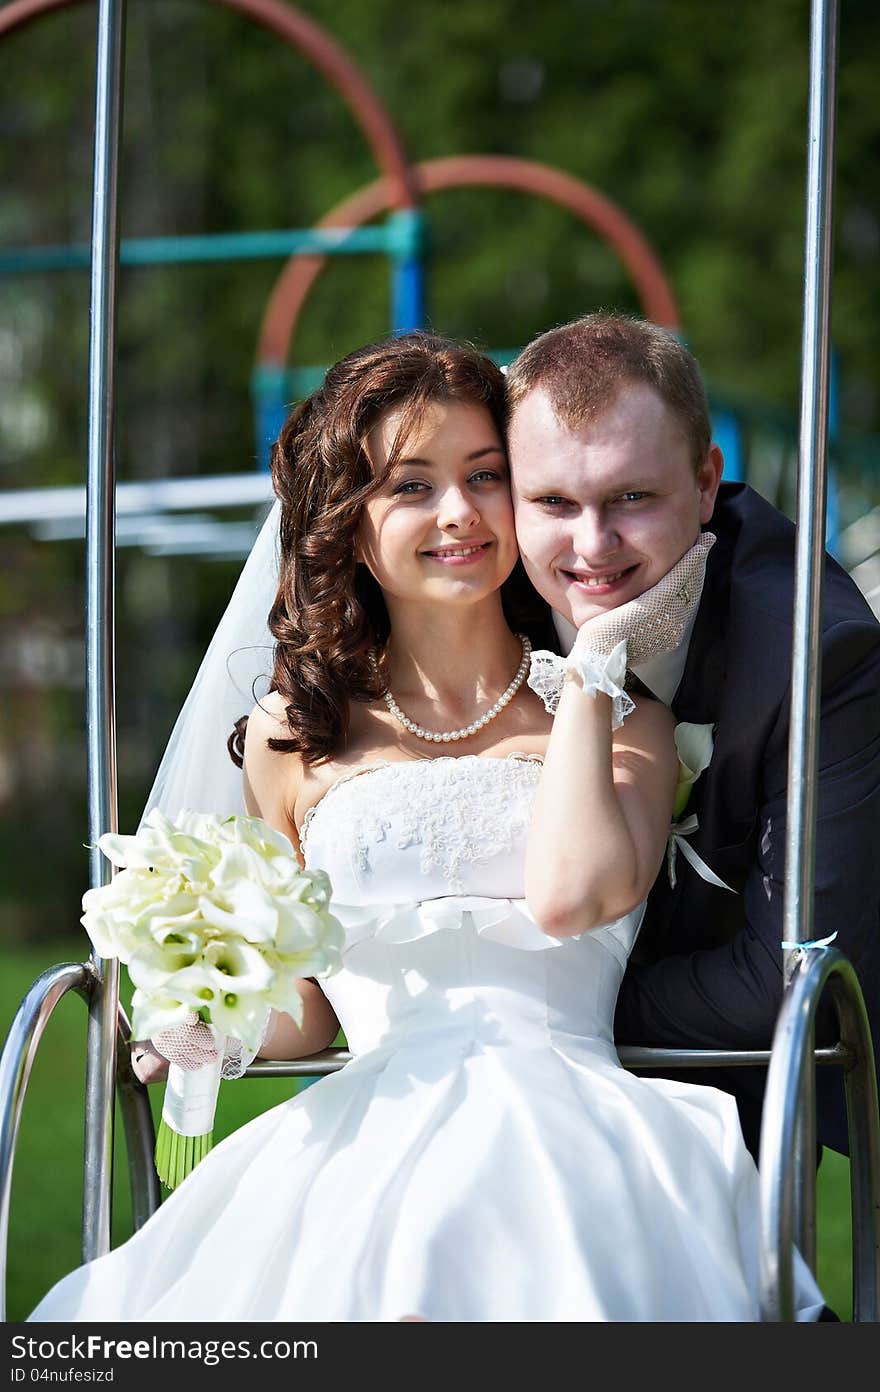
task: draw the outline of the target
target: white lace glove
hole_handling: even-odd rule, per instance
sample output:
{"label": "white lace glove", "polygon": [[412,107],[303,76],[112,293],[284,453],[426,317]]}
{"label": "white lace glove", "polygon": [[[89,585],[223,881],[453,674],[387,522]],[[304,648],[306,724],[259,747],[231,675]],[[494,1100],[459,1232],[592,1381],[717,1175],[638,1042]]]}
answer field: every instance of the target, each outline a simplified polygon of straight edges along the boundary
{"label": "white lace glove", "polygon": [[590,619],[580,629],[567,659],[544,650],[532,651],[529,685],[540,696],[549,712],[556,712],[563,682],[568,676],[579,679],[585,693],[592,696],[601,690],[613,698],[612,728],[617,730],[635,706],[623,689],[626,666],[636,666],[650,658],[677,649],[701,598],[708,553],[717,538],[709,532],[701,534],[696,543],[654,586],[626,604]]}
{"label": "white lace glove", "polygon": [[220,1036],[193,1012],[187,1021],[180,1025],[160,1032],[150,1041],[141,1041],[132,1046],[132,1066],[136,1075],[145,1083],[163,1081],[167,1074],[166,1063],[172,1063],[186,1072],[192,1072],[219,1059],[222,1046],[221,1078],[234,1079],[242,1077],[259,1052],[248,1049],[240,1039],[232,1036]]}
{"label": "white lace glove", "polygon": [[[251,1050],[239,1039],[228,1035],[224,1040],[224,1049],[221,1076],[225,1079],[236,1079],[242,1077],[248,1068],[257,1056],[258,1050]],[[268,1022],[260,1041],[261,1048],[268,1029]]]}
{"label": "white lace glove", "polygon": [[663,653],[674,651],[681,642],[687,625],[700,603],[708,555],[717,538],[709,532],[701,534],[697,541],[685,554],[655,585],[624,605],[588,620],[579,630],[575,648],[582,640],[599,653],[609,653],[625,638],[628,646],[628,664],[631,668]]}
{"label": "white lace glove", "polygon": [[170,1062],[189,1073],[214,1062],[219,1058],[218,1035],[211,1027],[203,1022],[195,1012],[191,1012],[187,1020],[179,1025],[158,1032],[153,1037],[152,1042],[158,1052]]}
{"label": "white lace glove", "polygon": [[576,680],[584,694],[593,698],[601,691],[612,699],[612,729],[617,730],[634,708],[634,704],[623,688],[627,663],[627,643],[625,638],[607,655],[594,651],[582,640],[583,628],[569,656],[564,658],[543,649],[532,653],[528,684],[541,698],[548,712],[556,713],[564,680]]}

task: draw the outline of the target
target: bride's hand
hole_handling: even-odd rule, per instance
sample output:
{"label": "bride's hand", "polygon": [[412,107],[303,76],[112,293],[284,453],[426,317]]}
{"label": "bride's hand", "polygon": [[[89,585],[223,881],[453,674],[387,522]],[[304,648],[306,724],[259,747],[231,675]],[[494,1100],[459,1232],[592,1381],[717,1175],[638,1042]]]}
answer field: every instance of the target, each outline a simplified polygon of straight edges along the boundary
{"label": "bride's hand", "polygon": [[627,641],[626,664],[630,668],[664,652],[672,651],[680,644],[687,624],[699,604],[703,586],[708,553],[716,539],[712,533],[702,533],[698,540],[685,554],[654,586],[624,605],[596,616],[580,626],[571,656],[586,652],[609,656],[621,641]]}
{"label": "bride's hand", "polygon": [[168,1060],[155,1049],[151,1040],[134,1041],[130,1046],[131,1052],[131,1067],[135,1075],[142,1083],[147,1084],[166,1081],[168,1072]]}

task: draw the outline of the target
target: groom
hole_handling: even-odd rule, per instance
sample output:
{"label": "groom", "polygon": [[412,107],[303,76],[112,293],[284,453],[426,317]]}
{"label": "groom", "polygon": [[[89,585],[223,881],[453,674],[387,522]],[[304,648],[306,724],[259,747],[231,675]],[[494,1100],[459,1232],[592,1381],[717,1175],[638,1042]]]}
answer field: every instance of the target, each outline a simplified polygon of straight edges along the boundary
{"label": "groom", "polygon": [[[550,607],[561,652],[569,650],[579,625],[649,590],[693,544],[702,528],[714,533],[701,600],[677,650],[654,657],[634,671],[643,687],[670,706],[678,720],[715,726],[711,764],[694,785],[687,808],[700,824],[687,843],[732,892],[702,877],[679,853],[674,889],[665,865],[652,890],[639,940],[621,989],[614,1026],[618,1044],[744,1049],[769,1047],[781,999],[782,927],[795,531],[791,523],[745,484],[721,484],[722,455],[712,440],[705,391],[696,362],[669,331],[624,316],[592,315],[545,333],[526,347],[509,371],[509,442],[517,533],[526,571]],[[880,627],[849,576],[828,557],[824,577],[822,696],[814,938],[832,934],[859,974],[877,1046],[880,1035]],[[677,1074],[735,1092],[747,1144],[757,1158],[765,1069],[743,1068]],[[848,1147],[840,1070],[825,1068],[818,1075],[818,1139],[838,1151]],[[838,1035],[827,991],[817,1017],[817,1041],[830,1044]]]}

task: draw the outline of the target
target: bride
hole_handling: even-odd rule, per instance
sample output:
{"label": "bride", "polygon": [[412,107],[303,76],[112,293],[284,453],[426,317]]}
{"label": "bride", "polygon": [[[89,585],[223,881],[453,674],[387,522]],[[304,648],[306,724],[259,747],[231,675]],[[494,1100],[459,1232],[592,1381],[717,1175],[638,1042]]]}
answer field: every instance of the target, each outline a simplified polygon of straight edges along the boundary
{"label": "bride", "polygon": [[[421,333],[366,347],[333,366],[320,390],[291,414],[272,452],[278,504],[250,560],[178,726],[154,792],[163,809],[236,810],[217,734],[241,654],[259,671],[255,603],[266,613],[275,527],[280,512],[280,566],[268,623],[275,641],[271,687],[230,742],[241,763],[244,806],[288,836],[306,865],[327,870],[346,935],[342,971],[324,981],[302,981],[303,1023],[274,1014],[260,1053],[288,1059],[327,1046],[341,1023],[354,1058],[344,1069],[246,1125],[217,1146],[128,1243],[61,1280],[31,1315],[32,1320],[615,1321],[745,1321],[758,1319],[758,1186],[732,1098],[712,1088],[632,1076],[619,1065],[611,1034],[615,997],[667,841],[677,769],[669,711],[625,692],[626,663],[645,641],[644,607],[585,625],[569,659],[531,653],[503,447],[504,387],[500,371],[472,349]],[[650,642],[674,642],[698,599],[710,537],[701,537],[654,593]],[[823,1298],[796,1253],[799,1319],[817,1318]]]}

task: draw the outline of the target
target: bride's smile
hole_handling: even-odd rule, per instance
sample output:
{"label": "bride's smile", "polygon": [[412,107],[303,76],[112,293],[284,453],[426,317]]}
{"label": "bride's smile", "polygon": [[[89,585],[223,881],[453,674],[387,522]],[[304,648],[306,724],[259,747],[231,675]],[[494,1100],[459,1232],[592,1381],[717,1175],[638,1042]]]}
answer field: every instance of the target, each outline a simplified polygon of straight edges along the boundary
{"label": "bride's smile", "polygon": [[414,602],[421,606],[459,602],[472,605],[488,599],[495,608],[499,587],[513,569],[517,557],[506,455],[497,427],[488,409],[472,402],[435,400],[426,406],[414,424],[408,425],[403,409],[387,411],[368,434],[368,452],[374,472],[381,481],[378,491],[365,503],[359,535],[359,556],[379,583],[391,608]]}

